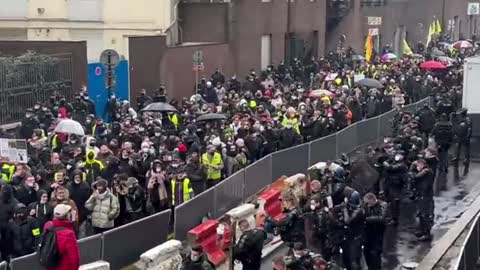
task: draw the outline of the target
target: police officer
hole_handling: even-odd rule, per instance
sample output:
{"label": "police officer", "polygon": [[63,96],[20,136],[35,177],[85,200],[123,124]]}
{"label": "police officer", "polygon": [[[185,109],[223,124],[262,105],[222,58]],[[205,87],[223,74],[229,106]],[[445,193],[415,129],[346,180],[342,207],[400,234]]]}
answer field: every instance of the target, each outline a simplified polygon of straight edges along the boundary
{"label": "police officer", "polygon": [[445,113],[440,116],[439,121],[435,125],[432,131],[433,136],[437,145],[438,151],[439,165],[439,169],[438,180],[440,189],[444,190],[446,187],[448,168],[448,151],[453,140],[454,132],[452,124]]}
{"label": "police officer", "polygon": [[235,260],[239,260],[242,264],[244,270],[259,270],[261,266],[262,252],[264,241],[267,236],[263,230],[250,228],[250,225],[247,220],[244,219],[239,222],[239,226],[242,233],[238,242],[234,247],[233,252],[233,256]]}
{"label": "police officer", "polygon": [[461,152],[463,148],[464,154],[465,158],[464,163],[464,175],[468,174],[470,158],[470,140],[472,133],[472,123],[471,119],[467,115],[467,108],[463,108],[458,111],[457,115],[457,119],[455,127],[456,145],[457,143],[455,158],[455,163],[454,161],[456,171],[458,172],[458,168]]}
{"label": "police officer", "polygon": [[391,212],[391,225],[398,225],[398,220],[400,209],[400,202],[402,195],[402,191],[406,178],[408,172],[408,168],[404,162],[404,158],[402,154],[398,153],[394,156],[393,164],[384,161],[384,166],[386,169],[386,173],[385,186],[383,190],[385,191],[388,203],[389,203]]}
{"label": "police officer", "polygon": [[313,216],[313,228],[312,243],[312,247],[309,247],[312,251],[320,253],[324,258],[329,259],[331,256],[331,250],[327,247],[331,244],[329,244],[329,238],[330,212],[328,208],[324,206],[324,200],[320,194],[315,194],[310,200],[310,210]]}
{"label": "police officer", "polygon": [[295,198],[292,196],[285,196],[282,201],[283,204],[285,217],[281,220],[277,221],[269,219],[270,222],[279,230],[282,242],[286,242],[289,247],[293,247],[293,243],[299,242],[305,245],[306,241],[305,236],[304,223],[303,214],[300,209],[296,205]]}
{"label": "police officer", "polygon": [[361,270],[361,263],[363,239],[365,224],[365,216],[363,208],[361,206],[361,199],[360,194],[355,190],[346,200],[347,204],[343,208],[343,213],[345,225],[347,226],[347,231],[344,243],[342,246],[343,254],[343,260],[346,270]]}
{"label": "police officer", "polygon": [[419,217],[420,220],[417,235],[421,241],[427,241],[431,239],[430,231],[433,224],[434,212],[433,189],[434,180],[434,176],[433,172],[424,159],[419,159],[412,165],[414,174],[414,181],[418,196],[418,202],[417,202]]}
{"label": "police officer", "polygon": [[365,213],[365,221],[366,219],[365,230],[364,257],[369,270],[381,270],[381,261],[383,246],[383,240],[386,224],[387,205],[385,202],[378,200],[374,193],[367,193],[364,198],[364,204],[363,208]]}
{"label": "police officer", "polygon": [[425,134],[425,135],[427,139],[432,130],[434,126],[435,122],[435,111],[430,107],[428,103],[424,103],[423,107],[417,112],[417,115],[420,126],[420,131]]}

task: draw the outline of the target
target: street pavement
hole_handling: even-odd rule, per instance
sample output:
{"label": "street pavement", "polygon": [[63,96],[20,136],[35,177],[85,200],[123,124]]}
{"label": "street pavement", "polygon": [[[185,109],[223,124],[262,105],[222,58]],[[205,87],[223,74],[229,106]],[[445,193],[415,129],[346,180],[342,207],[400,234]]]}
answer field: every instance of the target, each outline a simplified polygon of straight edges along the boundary
{"label": "street pavement", "polygon": [[[408,200],[402,201],[401,210],[400,224],[396,227],[388,227],[384,238],[383,269],[388,270],[398,270],[402,269],[401,265],[406,262],[419,262],[428,252],[431,246],[447,232],[457,219],[468,207],[480,193],[480,184],[477,183],[480,178],[480,163],[472,163],[469,174],[465,177],[461,177],[459,180],[455,181],[453,175],[453,168],[449,169],[448,186],[447,191],[440,192],[435,198],[435,224],[432,229],[433,239],[431,242],[420,242],[413,234],[416,222],[416,211],[414,203]],[[268,270],[272,269],[271,261],[274,257],[283,255],[288,251],[284,244],[263,259],[261,270]],[[462,167],[459,172],[464,172]]]}

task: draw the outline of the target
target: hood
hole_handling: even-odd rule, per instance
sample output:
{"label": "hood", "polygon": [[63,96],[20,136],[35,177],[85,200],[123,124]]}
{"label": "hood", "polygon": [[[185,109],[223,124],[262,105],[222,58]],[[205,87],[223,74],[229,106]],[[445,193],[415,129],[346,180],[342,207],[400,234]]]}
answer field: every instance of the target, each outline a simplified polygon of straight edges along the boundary
{"label": "hood", "polygon": [[43,194],[47,194],[48,195],[47,191],[43,190],[39,190],[37,193],[37,199],[39,203],[41,199],[41,198]]}
{"label": "hood", "polygon": [[[86,156],[86,163],[89,164],[93,164],[93,163],[95,159],[95,151],[93,149],[89,149],[88,151],[87,149]],[[89,154],[90,155],[93,154],[93,158],[89,158]]]}

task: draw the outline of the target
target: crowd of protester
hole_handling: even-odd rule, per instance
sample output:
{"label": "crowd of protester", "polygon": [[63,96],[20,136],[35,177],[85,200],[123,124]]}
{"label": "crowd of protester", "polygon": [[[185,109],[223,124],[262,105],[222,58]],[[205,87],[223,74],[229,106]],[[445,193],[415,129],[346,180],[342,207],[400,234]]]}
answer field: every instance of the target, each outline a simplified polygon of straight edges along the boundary
{"label": "crowd of protester", "polygon": [[[427,146],[428,134],[433,131],[438,114],[449,114],[459,108],[461,100],[462,62],[466,56],[473,54],[474,50],[451,51],[440,47],[431,46],[420,53],[424,58],[409,56],[382,62],[380,54],[372,63],[354,60],[352,48],[329,54],[324,58],[301,61],[297,59],[258,71],[252,70],[243,80],[234,75],[228,78],[218,68],[210,77],[203,77],[195,89],[198,94],[178,100],[171,100],[166,94],[166,88],[143,90],[133,106],[127,101],[118,100],[113,93],[109,98],[104,115],[96,115],[96,104],[89,98],[87,89],[83,89],[70,101],[57,92],[47,101],[27,110],[16,135],[28,141],[29,159],[27,163],[15,163],[4,158],[0,159],[1,179],[0,222],[0,251],[3,260],[32,253],[45,224],[53,218],[53,209],[60,204],[70,205],[73,214],[71,218],[78,237],[99,233],[178,205],[192,198],[236,172],[268,154],[329,135],[363,119],[377,116],[392,109],[400,109],[405,105],[432,95],[437,103],[432,120],[422,114],[419,120],[402,124],[400,145],[405,148],[401,160],[386,154],[382,167],[387,171],[396,169],[395,162],[408,161],[413,138],[418,140],[418,152]],[[383,205],[377,197],[385,191],[391,208],[398,209],[398,193],[387,184],[387,188],[374,191],[366,197],[369,207],[363,208],[360,195],[354,189],[345,196],[348,202],[343,210],[345,224],[335,226],[347,228],[348,233],[342,239],[353,248],[363,245],[358,238],[370,216],[378,214]],[[436,71],[422,69],[418,66],[426,59],[433,58],[432,50],[442,51],[454,59],[447,70]],[[55,126],[64,119],[72,119],[83,125],[85,136],[54,132]],[[316,213],[328,216],[335,211],[327,209],[320,198],[313,196],[306,206]],[[160,112],[142,111],[148,104],[165,101],[177,109]],[[382,87],[377,88],[361,86],[356,81],[357,75],[378,80]],[[343,249],[345,255],[343,263],[347,269],[361,269],[355,266],[358,256],[348,257],[347,249]],[[284,241],[292,243],[293,251],[305,248],[304,239],[293,238]],[[405,166],[413,164],[419,168],[432,168],[420,159],[411,159]],[[198,122],[199,117],[213,113],[223,114],[221,118]],[[284,201],[290,210],[299,206],[287,197]],[[321,253],[327,261],[336,254],[334,250]],[[326,90],[321,94],[313,95],[315,89]],[[429,237],[425,229],[421,236]]]}

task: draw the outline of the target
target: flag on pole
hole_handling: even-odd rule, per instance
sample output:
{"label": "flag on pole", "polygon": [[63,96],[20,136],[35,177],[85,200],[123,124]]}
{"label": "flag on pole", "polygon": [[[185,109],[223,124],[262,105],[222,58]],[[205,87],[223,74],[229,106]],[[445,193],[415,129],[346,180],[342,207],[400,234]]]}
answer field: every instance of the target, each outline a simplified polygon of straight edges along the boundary
{"label": "flag on pole", "polygon": [[428,46],[432,39],[432,36],[435,34],[436,30],[436,26],[435,22],[432,22],[432,24],[430,24],[428,36],[427,37],[427,41],[426,45],[428,48]]}
{"label": "flag on pole", "polygon": [[413,53],[406,40],[404,38],[403,41],[403,54],[408,56],[413,54]]}
{"label": "flag on pole", "polygon": [[365,57],[367,62],[371,62],[373,53],[373,36],[369,34],[366,40],[365,47]]}
{"label": "flag on pole", "polygon": [[438,19],[435,21],[436,26],[435,24],[435,33],[440,34],[442,33],[442,28],[440,23]]}

